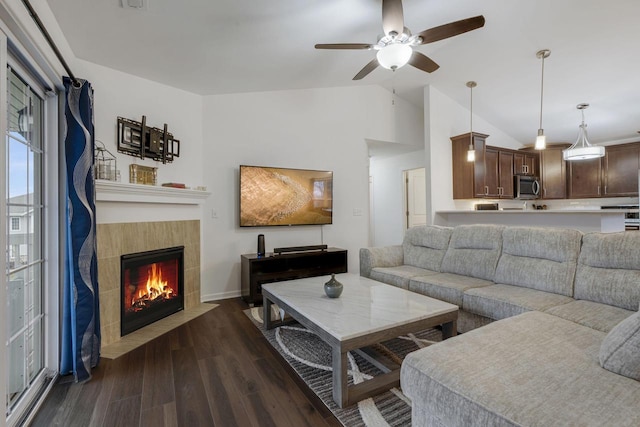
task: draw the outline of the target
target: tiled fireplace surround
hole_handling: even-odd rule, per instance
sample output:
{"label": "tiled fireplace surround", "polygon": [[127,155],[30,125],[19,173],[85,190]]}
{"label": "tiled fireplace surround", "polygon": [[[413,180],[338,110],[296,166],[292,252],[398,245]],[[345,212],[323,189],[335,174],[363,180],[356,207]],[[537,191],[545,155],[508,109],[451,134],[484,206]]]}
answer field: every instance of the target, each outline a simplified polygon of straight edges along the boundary
{"label": "tiled fireplace surround", "polygon": [[200,304],[200,220],[180,220],[178,221],[146,222],[136,222],[101,224],[97,224],[97,249],[102,345],[105,346],[120,340],[120,256],[124,254],[140,252],[178,246],[184,246],[184,305],[186,310]]}

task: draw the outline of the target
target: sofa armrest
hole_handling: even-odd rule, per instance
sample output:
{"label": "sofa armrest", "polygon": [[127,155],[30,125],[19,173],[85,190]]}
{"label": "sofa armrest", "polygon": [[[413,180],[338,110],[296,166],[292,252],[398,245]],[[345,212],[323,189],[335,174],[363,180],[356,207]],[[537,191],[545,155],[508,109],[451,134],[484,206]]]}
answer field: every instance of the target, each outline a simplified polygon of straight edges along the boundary
{"label": "sofa armrest", "polygon": [[403,248],[400,244],[393,246],[377,247],[365,248],[361,248],[359,253],[360,265],[360,275],[364,277],[370,277],[372,269],[378,267],[390,267],[399,266],[403,264],[404,257]]}

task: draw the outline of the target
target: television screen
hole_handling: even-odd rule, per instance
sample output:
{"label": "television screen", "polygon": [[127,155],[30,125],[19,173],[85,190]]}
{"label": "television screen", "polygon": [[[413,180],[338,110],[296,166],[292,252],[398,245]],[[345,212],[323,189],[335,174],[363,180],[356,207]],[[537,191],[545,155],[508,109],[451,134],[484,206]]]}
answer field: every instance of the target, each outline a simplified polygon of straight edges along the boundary
{"label": "television screen", "polygon": [[240,227],[327,224],[332,224],[332,214],[333,172],[269,167],[263,167],[240,165]]}

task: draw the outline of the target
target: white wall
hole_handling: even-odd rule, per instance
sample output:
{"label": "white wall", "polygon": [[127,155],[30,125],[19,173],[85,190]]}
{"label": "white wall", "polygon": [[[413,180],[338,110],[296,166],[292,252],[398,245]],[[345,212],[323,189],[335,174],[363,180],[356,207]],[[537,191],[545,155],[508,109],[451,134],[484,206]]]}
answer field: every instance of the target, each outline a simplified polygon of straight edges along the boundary
{"label": "white wall", "polygon": [[[204,123],[207,130],[203,147],[202,157],[205,184],[213,194],[206,202],[203,226],[203,299],[216,299],[238,295],[240,290],[240,255],[244,253],[256,253],[257,234],[265,234],[267,252],[276,247],[322,244],[348,249],[349,272],[359,273],[358,250],[368,244],[369,214],[368,189],[368,154],[365,139],[387,139],[394,136],[392,119],[384,105],[389,99],[389,93],[374,86],[360,87],[299,90],[208,96],[204,100]],[[327,170],[334,171],[334,209],[333,224],[322,226],[238,228],[238,168],[240,164]]]}
{"label": "white wall", "polygon": [[[422,147],[424,139],[424,127],[422,111],[403,99],[379,86],[371,86],[367,95],[366,112],[366,133],[374,140],[383,141],[400,144],[413,145]],[[386,120],[379,120],[382,116]]]}
{"label": "white wall", "polygon": [[[77,59],[74,63],[74,72],[78,77],[86,79],[91,83],[94,90],[94,102],[95,114],[94,123],[96,140],[103,142],[108,150],[115,155],[122,182],[129,182],[129,165],[135,163],[147,166],[158,167],[158,184],[165,182],[180,182],[192,187],[203,185],[202,169],[203,165],[201,160],[203,137],[202,96],[191,93],[85,61]],[[147,126],[162,128],[167,123],[168,129],[180,143],[180,157],[175,158],[173,162],[165,164],[148,159],[144,160],[117,152],[117,116],[141,122],[142,115],[147,116]]]}
{"label": "white wall", "polygon": [[371,193],[372,207],[371,218],[373,222],[371,241],[371,246],[384,246],[401,244],[404,236],[404,217],[405,213],[404,204],[404,193],[403,172],[410,169],[421,168],[425,166],[424,157],[424,149],[414,152],[384,157],[373,157],[370,161],[370,173],[372,181],[372,189]]}

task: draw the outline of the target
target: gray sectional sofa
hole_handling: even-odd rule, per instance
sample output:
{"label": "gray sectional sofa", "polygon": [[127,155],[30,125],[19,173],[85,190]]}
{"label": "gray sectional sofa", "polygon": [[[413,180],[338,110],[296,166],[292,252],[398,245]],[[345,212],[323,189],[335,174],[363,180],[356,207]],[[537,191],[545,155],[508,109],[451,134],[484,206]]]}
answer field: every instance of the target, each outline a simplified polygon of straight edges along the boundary
{"label": "gray sectional sofa", "polygon": [[577,230],[487,225],[469,225],[452,228],[433,226],[416,227],[407,231],[403,244],[398,246],[360,249],[360,275],[455,304],[460,307],[458,330],[464,334],[412,353],[402,363],[401,382],[403,391],[412,401],[413,426],[546,426],[565,425],[569,426],[640,425],[640,232],[582,234]]}

